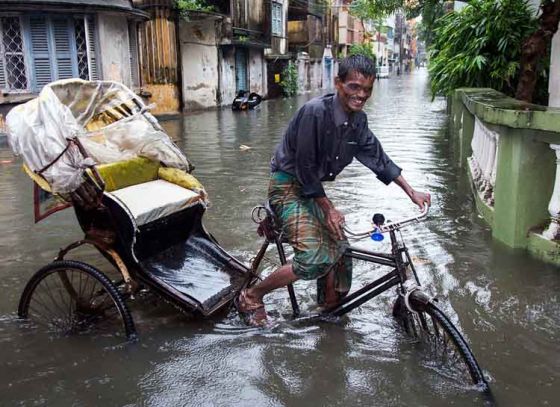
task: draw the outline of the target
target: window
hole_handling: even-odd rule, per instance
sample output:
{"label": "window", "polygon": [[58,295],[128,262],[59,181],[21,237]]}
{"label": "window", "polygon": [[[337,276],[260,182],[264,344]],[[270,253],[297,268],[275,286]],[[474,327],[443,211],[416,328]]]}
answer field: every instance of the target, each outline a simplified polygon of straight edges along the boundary
{"label": "window", "polygon": [[13,92],[24,91],[28,88],[27,76],[24,55],[23,38],[20,17],[0,17],[0,89]]}
{"label": "window", "polygon": [[23,92],[39,92],[45,85],[54,80],[78,77],[84,79],[97,79],[97,72],[95,52],[94,20],[90,17],[27,15],[0,18],[0,86],[3,91],[8,93]]}
{"label": "window", "polygon": [[278,36],[283,36],[283,8],[281,3],[272,2],[272,34]]}

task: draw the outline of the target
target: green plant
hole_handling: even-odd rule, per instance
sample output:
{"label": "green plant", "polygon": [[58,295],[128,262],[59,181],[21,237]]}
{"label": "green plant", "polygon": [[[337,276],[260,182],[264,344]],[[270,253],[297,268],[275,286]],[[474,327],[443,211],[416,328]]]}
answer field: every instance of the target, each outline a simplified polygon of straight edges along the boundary
{"label": "green plant", "polygon": [[490,87],[510,95],[514,94],[520,66],[519,62],[523,40],[535,31],[537,22],[528,5],[526,0],[471,0],[467,6],[459,12],[449,13],[436,20],[433,41],[429,51],[430,57],[429,68],[432,94],[449,95],[455,89],[461,87]]}
{"label": "green plant", "polygon": [[373,60],[374,63],[376,63],[376,56],[373,51],[371,44],[367,43],[362,43],[364,44],[352,44],[349,50],[349,55],[362,55],[367,57]]}
{"label": "green plant", "polygon": [[190,11],[214,11],[214,7],[207,4],[205,0],[175,0],[175,4],[177,9],[182,13]]}
{"label": "green plant", "polygon": [[282,74],[282,79],[280,83],[284,94],[289,97],[297,95],[298,89],[298,73],[296,65],[291,61],[289,61],[288,65],[283,69]]}

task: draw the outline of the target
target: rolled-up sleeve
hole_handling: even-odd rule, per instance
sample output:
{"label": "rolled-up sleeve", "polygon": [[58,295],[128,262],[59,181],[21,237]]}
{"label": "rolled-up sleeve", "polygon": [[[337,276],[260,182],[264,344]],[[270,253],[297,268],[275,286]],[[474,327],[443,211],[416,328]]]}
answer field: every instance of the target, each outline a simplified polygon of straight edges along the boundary
{"label": "rolled-up sleeve", "polygon": [[402,169],[395,164],[384,151],[379,141],[369,129],[366,122],[359,137],[358,146],[358,151],[355,156],[361,163],[373,171],[376,175],[378,179],[388,186],[391,182],[401,174]]}
{"label": "rolled-up sleeve", "polygon": [[325,197],[325,192],[319,177],[318,165],[319,131],[320,124],[317,116],[313,112],[304,110],[301,113],[295,132],[295,143],[296,147],[295,162],[296,177],[302,186],[302,195],[306,198]]}

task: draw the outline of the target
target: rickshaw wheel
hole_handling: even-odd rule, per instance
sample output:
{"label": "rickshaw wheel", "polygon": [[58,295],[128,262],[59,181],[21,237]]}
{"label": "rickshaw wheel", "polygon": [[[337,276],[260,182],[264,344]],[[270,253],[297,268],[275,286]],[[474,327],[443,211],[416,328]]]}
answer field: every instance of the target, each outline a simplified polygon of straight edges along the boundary
{"label": "rickshaw wheel", "polygon": [[21,296],[18,311],[19,317],[29,320],[38,325],[46,326],[48,330],[65,335],[84,333],[119,335],[125,334],[126,338],[130,340],[136,338],[136,333],[131,313],[118,289],[102,272],[87,264],[78,261],[64,260],[50,263],[35,273],[27,284]]}

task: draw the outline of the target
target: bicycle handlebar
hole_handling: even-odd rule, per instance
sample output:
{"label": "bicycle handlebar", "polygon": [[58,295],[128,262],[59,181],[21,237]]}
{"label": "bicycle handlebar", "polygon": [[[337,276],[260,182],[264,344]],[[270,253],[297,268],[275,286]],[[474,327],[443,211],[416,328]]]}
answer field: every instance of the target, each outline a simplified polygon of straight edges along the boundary
{"label": "bicycle handlebar", "polygon": [[377,228],[382,233],[393,231],[397,230],[409,224],[417,222],[427,217],[429,210],[429,206],[425,203],[424,208],[420,214],[398,221],[392,222],[385,224],[381,225],[377,225],[373,228],[367,231],[361,232],[353,232],[344,225],[344,231],[349,235],[356,238],[361,238],[370,236]]}

